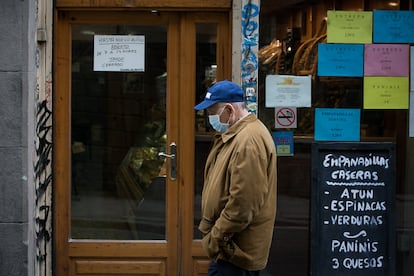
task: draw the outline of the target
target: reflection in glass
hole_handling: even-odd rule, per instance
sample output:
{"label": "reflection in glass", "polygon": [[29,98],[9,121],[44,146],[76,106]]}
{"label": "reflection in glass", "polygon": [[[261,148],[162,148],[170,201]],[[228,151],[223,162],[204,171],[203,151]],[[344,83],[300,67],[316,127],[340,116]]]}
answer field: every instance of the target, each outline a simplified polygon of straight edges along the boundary
{"label": "reflection in glass", "polygon": [[[73,26],[72,41],[71,126],[72,149],[71,236],[76,239],[165,240],[165,176],[164,159],[158,157],[158,152],[165,151],[166,134],[165,117],[166,79],[166,39],[167,35],[165,26],[104,26],[79,25]],[[106,35],[145,35],[145,72],[93,72],[94,49],[93,34]]]}
{"label": "reflection in glass", "polygon": [[[196,103],[200,102],[204,97],[208,87],[214,82],[216,81],[217,63],[216,51],[217,45],[217,25],[212,23],[208,24],[196,24],[196,56],[197,60],[196,67]],[[200,221],[201,203],[201,196],[203,185],[203,179],[204,167],[212,140],[211,139],[211,129],[207,120],[207,116],[204,111],[198,111],[196,115],[195,160],[195,184],[194,211],[195,215],[194,224],[194,239],[200,239],[201,237],[198,227]]]}

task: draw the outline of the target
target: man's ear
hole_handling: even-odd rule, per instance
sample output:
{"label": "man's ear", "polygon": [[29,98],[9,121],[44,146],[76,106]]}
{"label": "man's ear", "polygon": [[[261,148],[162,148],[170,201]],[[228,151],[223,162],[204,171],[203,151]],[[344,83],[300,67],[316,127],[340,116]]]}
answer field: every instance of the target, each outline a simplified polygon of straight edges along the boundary
{"label": "man's ear", "polygon": [[230,103],[229,102],[226,106],[227,109],[232,113],[236,112],[235,111],[235,110],[234,106]]}

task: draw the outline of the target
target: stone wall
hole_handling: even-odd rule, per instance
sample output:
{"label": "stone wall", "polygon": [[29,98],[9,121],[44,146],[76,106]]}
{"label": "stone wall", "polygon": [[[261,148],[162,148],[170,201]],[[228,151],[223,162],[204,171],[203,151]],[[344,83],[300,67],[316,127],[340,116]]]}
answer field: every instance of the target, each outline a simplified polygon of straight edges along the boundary
{"label": "stone wall", "polygon": [[29,248],[34,248],[34,239],[30,239],[30,227],[34,224],[30,221],[29,198],[34,195],[29,187],[33,177],[30,153],[33,149],[33,137],[30,133],[30,129],[33,129],[33,116],[30,110],[34,110],[33,102],[34,80],[34,56],[34,39],[35,35],[34,28],[35,10],[36,1],[22,0],[2,0],[0,12],[0,275],[12,276],[16,275],[21,276],[28,275],[30,266],[34,268],[34,260],[31,265],[28,257]]}
{"label": "stone wall", "polygon": [[29,70],[29,40],[31,29],[29,25],[29,20],[34,19],[34,15],[29,16],[29,11],[34,1],[24,0],[2,0],[0,12],[0,275],[19,276],[28,275],[28,250],[29,246],[28,235],[29,231],[28,198],[28,180],[29,154],[30,147],[28,141],[29,118],[28,109],[30,82],[33,78],[33,70]]}

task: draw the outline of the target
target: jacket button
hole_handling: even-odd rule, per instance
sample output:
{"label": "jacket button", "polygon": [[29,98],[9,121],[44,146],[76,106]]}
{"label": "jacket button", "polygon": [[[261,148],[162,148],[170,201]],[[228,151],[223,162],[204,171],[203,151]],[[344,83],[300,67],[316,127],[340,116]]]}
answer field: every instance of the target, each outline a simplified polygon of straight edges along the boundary
{"label": "jacket button", "polygon": [[224,236],[223,239],[226,243],[227,242],[230,240],[228,236]]}

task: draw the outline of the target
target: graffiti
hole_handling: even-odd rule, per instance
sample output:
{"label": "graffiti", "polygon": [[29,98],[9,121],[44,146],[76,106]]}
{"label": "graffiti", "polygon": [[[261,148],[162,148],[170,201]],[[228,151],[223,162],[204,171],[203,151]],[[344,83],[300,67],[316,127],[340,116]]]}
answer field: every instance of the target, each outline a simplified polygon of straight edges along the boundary
{"label": "graffiti", "polygon": [[34,120],[33,139],[34,148],[33,151],[33,190],[34,194],[33,207],[33,223],[32,227],[34,241],[30,245],[35,254],[30,254],[32,267],[28,270],[34,272],[34,276],[51,276],[53,267],[52,244],[53,239],[52,222],[53,215],[52,196],[52,183],[53,179],[52,168],[52,158],[53,154],[52,139],[52,81],[53,77],[52,64],[52,54],[53,38],[52,34],[53,26],[53,6],[46,0],[34,0],[36,29],[42,31],[36,33],[35,40],[37,42],[34,57],[34,62],[36,73],[36,82],[34,90],[33,122]]}
{"label": "graffiti", "polygon": [[38,204],[38,200],[43,197],[46,190],[52,180],[52,175],[47,173],[47,167],[50,166],[50,158],[52,147],[52,142],[47,140],[51,138],[51,132],[52,126],[47,124],[51,122],[51,111],[48,110],[45,100],[39,104],[36,116],[37,121],[36,132],[37,137],[38,141],[35,142],[36,146],[36,154],[38,159],[35,165],[36,193],[36,204]]}
{"label": "graffiti", "polygon": [[35,100],[37,101],[39,99],[40,91],[40,87],[38,82],[36,82],[35,93]]}
{"label": "graffiti", "polygon": [[40,68],[40,64],[41,52],[39,48],[36,48],[35,55],[35,63],[36,69],[39,69]]}
{"label": "graffiti", "polygon": [[36,258],[38,262],[46,262],[47,254],[47,249],[46,245],[51,239],[50,233],[47,229],[47,224],[49,216],[49,213],[50,207],[45,205],[41,205],[43,206],[40,206],[39,211],[43,212],[43,215],[41,219],[40,215],[38,216],[37,216],[35,221],[37,226],[38,226],[38,230],[36,232],[36,246],[39,250],[37,251]]}
{"label": "graffiti", "polygon": [[52,144],[51,135],[52,137],[52,114],[47,105],[47,100],[38,103],[36,114],[36,136],[35,145],[36,161],[34,165],[35,187],[35,201],[36,205],[35,216],[36,251],[37,271],[36,275],[48,275],[48,264],[51,268],[51,243],[51,229],[52,225],[49,213],[51,206],[51,187],[52,179],[51,166]]}
{"label": "graffiti", "polygon": [[51,86],[52,82],[50,80],[46,80],[45,85],[45,95],[46,103],[48,103],[48,105],[51,101],[50,102],[51,96]]}
{"label": "graffiti", "polygon": [[243,7],[242,14],[242,35],[243,39],[242,50],[242,77],[250,75],[256,71],[258,67],[258,63],[256,54],[253,48],[258,45],[258,22],[253,19],[258,16],[259,12],[259,6],[252,4],[250,0],[249,3]]}
{"label": "graffiti", "polygon": [[257,55],[258,49],[259,25],[258,21],[259,13],[259,7],[250,0],[242,7],[242,46],[241,55],[242,53],[241,67],[242,87],[245,92],[247,106],[250,112],[256,113],[257,109],[257,82],[258,62]]}

